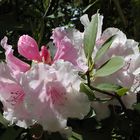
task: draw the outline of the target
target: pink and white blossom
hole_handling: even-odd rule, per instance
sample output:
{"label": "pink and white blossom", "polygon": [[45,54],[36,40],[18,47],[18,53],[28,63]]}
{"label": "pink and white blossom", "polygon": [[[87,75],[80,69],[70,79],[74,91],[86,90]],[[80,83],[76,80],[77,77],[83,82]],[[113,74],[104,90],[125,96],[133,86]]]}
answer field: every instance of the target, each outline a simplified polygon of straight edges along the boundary
{"label": "pink and white blossom", "polygon": [[87,96],[83,93],[78,91],[81,83],[81,79],[78,75],[78,71],[72,67],[74,66],[68,62],[58,61],[51,65],[51,66],[43,63],[39,63],[35,64],[32,68],[25,73],[22,73],[19,79],[17,80],[13,77],[11,72],[8,66],[4,63],[0,64],[1,71],[0,72],[0,98],[4,105],[4,114],[5,118],[11,122],[21,126],[22,127],[28,127],[34,123],[38,123],[42,125],[44,129],[49,131],[54,132],[58,131],[63,132],[67,129],[67,118],[76,118],[83,119],[85,115],[89,112],[90,107],[90,103]]}
{"label": "pink and white blossom", "polygon": [[[94,66],[95,71],[111,58],[111,57],[116,56],[121,56],[124,58],[125,64],[123,68],[111,75],[104,77],[98,78],[98,77],[93,80],[95,81],[92,81],[93,86],[95,86],[102,83],[107,83],[119,85],[126,88],[130,89],[125,96],[122,97],[122,99],[127,108],[131,108],[132,110],[132,106],[135,102],[136,104],[136,94],[134,93],[133,86],[135,85],[136,77],[138,77],[132,73],[140,66],[137,58],[137,61],[136,58],[139,57],[139,52],[138,43],[135,41],[131,39],[127,39],[126,35],[123,32],[116,28],[108,28],[102,33],[101,34],[102,26],[102,18],[100,17],[98,17],[98,24],[99,22],[98,28],[96,42],[92,56],[93,60],[94,60],[95,57],[97,52],[99,49],[104,43],[104,42],[112,36],[115,35],[114,41],[113,42],[108,50],[99,60],[95,62],[95,68]],[[113,101],[113,102],[100,103],[94,102],[92,104],[93,110],[94,108],[97,115],[97,119],[102,119],[108,117],[110,114],[109,108],[107,106],[110,104],[120,104]],[[89,16],[85,15],[81,18],[81,21],[85,27],[86,28],[87,27],[89,22],[88,17]],[[102,94],[97,92],[96,95],[96,97],[101,98],[108,98],[108,96]]]}
{"label": "pink and white blossom", "polygon": [[25,99],[27,105],[32,114],[35,118],[34,119],[38,121],[44,128],[45,129],[51,131],[58,131],[65,128],[66,126],[67,118],[77,118],[81,119],[88,113],[90,106],[90,104],[87,97],[84,93],[79,93],[79,88],[81,80],[73,67],[69,62],[58,61],[51,65],[51,66],[40,63],[36,65],[29,71],[28,71],[23,79],[23,84],[25,80],[25,82],[29,83],[23,87],[26,94]]}
{"label": "pink and white blossom", "polygon": [[70,62],[80,70],[82,70],[86,71],[88,68],[85,62],[85,57],[83,49],[83,33],[82,33],[75,29],[63,27],[58,27],[53,30],[53,33],[51,39],[53,39],[53,43],[55,44],[56,50],[54,58],[54,61],[61,59],[65,60],[63,61],[68,61]]}

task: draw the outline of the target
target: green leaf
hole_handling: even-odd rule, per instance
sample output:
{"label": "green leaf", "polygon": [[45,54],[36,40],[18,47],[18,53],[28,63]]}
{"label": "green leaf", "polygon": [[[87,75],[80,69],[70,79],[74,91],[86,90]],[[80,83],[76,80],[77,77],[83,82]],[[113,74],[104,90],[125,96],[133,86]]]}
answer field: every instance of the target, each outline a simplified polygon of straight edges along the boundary
{"label": "green leaf", "polygon": [[95,87],[101,90],[108,91],[115,91],[119,89],[120,87],[120,86],[113,84],[107,83],[103,83],[98,85]]}
{"label": "green leaf", "polygon": [[111,37],[101,46],[101,47],[98,51],[95,57],[95,62],[100,59],[103,55],[103,54],[107,53],[106,52],[109,48],[114,40],[115,36],[115,35]]}
{"label": "green leaf", "polygon": [[68,138],[68,140],[83,140],[82,135],[79,134],[73,131],[72,133],[72,137]]}
{"label": "green leaf", "polygon": [[127,91],[128,93],[129,89],[127,88],[123,87],[119,89],[115,92],[120,96],[122,96],[126,94]]}
{"label": "green leaf", "polygon": [[96,71],[95,77],[102,77],[110,75],[114,73],[120,69],[124,66],[124,59],[122,57],[118,56],[114,57],[112,57],[107,63]]}
{"label": "green leaf", "polygon": [[97,88],[104,91],[115,92],[116,93],[120,96],[122,96],[126,94],[126,91],[127,93],[129,89],[124,87],[122,87],[118,85],[107,83],[103,83],[96,86],[96,88]]}
{"label": "green leaf", "polygon": [[89,100],[93,101],[95,98],[94,92],[86,85],[86,84],[82,83],[80,85],[80,92],[83,92],[88,96]]}
{"label": "green leaf", "polygon": [[98,12],[92,19],[88,26],[85,30],[84,37],[84,48],[85,56],[88,58],[92,57],[91,56],[95,45],[96,37],[98,29]]}
{"label": "green leaf", "polygon": [[1,113],[0,114],[0,123],[4,125],[6,128],[8,126],[9,122],[3,117]]}

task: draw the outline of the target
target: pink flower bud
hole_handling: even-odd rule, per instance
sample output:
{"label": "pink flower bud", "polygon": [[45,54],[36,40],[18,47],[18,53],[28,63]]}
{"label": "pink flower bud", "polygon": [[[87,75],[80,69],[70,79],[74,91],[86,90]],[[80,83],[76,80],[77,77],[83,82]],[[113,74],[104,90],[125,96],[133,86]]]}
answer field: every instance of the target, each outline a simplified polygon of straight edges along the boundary
{"label": "pink flower bud", "polygon": [[24,35],[20,37],[18,41],[18,52],[23,56],[30,60],[42,61],[41,60],[41,58],[39,52],[38,46],[35,40],[31,37],[27,35]]}

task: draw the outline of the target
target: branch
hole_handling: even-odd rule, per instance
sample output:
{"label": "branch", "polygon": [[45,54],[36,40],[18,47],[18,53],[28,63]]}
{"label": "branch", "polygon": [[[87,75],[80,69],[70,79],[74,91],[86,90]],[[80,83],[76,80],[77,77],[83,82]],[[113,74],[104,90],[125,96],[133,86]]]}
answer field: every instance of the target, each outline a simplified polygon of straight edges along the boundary
{"label": "branch", "polygon": [[106,92],[108,91],[101,90],[95,87],[91,86],[90,87],[91,89],[103,94],[113,97],[115,97],[117,99],[121,106],[123,111],[124,111],[126,115],[130,120],[130,117],[128,113],[127,109],[122,101],[120,97],[117,93],[113,92],[115,93]]}

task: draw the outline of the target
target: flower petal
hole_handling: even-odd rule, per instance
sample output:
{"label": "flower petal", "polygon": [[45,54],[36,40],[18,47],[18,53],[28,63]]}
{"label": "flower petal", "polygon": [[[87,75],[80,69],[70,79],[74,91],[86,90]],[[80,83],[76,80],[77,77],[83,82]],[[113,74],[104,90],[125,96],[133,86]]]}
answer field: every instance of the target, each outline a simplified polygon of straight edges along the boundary
{"label": "flower petal", "polygon": [[50,53],[46,47],[44,46],[41,47],[40,56],[42,57],[42,61],[47,64],[51,64],[51,58]]}
{"label": "flower petal", "polygon": [[[79,31],[74,29],[61,27],[62,28],[58,28],[54,29],[52,37],[53,41],[55,44],[57,50],[55,55],[54,60],[55,61],[59,59],[63,59],[64,61],[68,61],[72,63],[74,65],[80,70],[83,70],[83,67],[85,72],[87,70],[86,63],[85,61],[85,66],[84,64],[84,57],[85,59],[83,47],[82,45],[83,43],[83,33],[79,32]],[[86,61],[86,58],[85,60]]]}
{"label": "flower petal", "polygon": [[30,69],[30,65],[29,65],[26,63],[22,61],[13,55],[13,51],[14,50],[10,49],[8,50],[7,50],[5,54],[6,54],[6,61],[9,67],[14,71],[25,72],[29,70]]}
{"label": "flower petal", "polygon": [[14,71],[21,72],[25,72],[30,69],[30,66],[26,63],[22,61],[13,55],[13,53],[12,46],[7,44],[8,39],[9,38],[5,37],[1,40],[1,46],[7,51],[5,52],[7,65]]}

